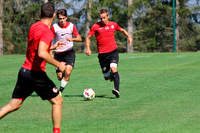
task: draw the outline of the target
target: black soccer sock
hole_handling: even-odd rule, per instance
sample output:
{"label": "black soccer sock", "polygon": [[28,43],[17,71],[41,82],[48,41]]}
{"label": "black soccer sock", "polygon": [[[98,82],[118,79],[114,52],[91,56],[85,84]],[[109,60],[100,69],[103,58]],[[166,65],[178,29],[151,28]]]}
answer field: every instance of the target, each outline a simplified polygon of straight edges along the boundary
{"label": "black soccer sock", "polygon": [[119,91],[119,88],[120,80],[118,72],[114,72],[116,73],[112,73],[112,74],[114,78],[114,88]]}

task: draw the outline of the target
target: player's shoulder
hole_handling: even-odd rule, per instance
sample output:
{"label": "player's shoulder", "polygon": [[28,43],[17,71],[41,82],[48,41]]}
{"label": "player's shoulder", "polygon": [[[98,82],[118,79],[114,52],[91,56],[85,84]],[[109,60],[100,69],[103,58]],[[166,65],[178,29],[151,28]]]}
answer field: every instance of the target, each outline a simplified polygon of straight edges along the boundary
{"label": "player's shoulder", "polygon": [[31,25],[30,30],[31,31],[41,31],[39,32],[44,31],[50,30],[47,25],[46,25],[40,21],[37,21],[37,22]]}
{"label": "player's shoulder", "polygon": [[69,22],[69,26],[74,27],[76,26],[71,22]]}
{"label": "player's shoulder", "polygon": [[94,23],[92,27],[95,28],[101,27],[101,22],[96,22],[95,25]]}

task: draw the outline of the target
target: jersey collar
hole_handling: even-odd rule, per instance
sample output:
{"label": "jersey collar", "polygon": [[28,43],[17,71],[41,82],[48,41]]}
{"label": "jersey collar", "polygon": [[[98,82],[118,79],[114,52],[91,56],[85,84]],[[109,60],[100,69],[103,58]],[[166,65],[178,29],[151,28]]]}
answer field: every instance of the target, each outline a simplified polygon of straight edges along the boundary
{"label": "jersey collar", "polygon": [[58,25],[62,28],[67,28],[68,27],[70,23],[69,22],[65,22],[67,23],[63,26],[59,25],[59,22]]}

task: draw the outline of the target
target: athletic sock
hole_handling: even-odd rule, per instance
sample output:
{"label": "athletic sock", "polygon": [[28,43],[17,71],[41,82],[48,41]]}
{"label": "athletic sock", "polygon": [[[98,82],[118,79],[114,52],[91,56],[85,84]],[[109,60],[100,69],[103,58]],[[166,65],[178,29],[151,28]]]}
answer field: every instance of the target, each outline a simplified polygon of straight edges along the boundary
{"label": "athletic sock", "polygon": [[60,128],[53,128],[53,133],[61,133],[60,130]]}
{"label": "athletic sock", "polygon": [[120,80],[118,72],[114,72],[116,73],[112,73],[112,74],[114,78],[114,88],[119,91],[119,88]]}
{"label": "athletic sock", "polygon": [[68,81],[66,81],[63,79],[61,80],[60,91],[63,91],[65,87],[68,83]]}

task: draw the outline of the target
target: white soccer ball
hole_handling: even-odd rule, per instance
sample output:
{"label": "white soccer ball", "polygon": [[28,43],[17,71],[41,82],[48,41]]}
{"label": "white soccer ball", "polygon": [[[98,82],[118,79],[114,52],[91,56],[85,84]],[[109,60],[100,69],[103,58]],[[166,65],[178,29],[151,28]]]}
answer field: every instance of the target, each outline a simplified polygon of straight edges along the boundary
{"label": "white soccer ball", "polygon": [[89,100],[96,98],[95,97],[95,93],[93,89],[91,88],[86,88],[85,90],[84,88],[83,95],[84,99]]}

